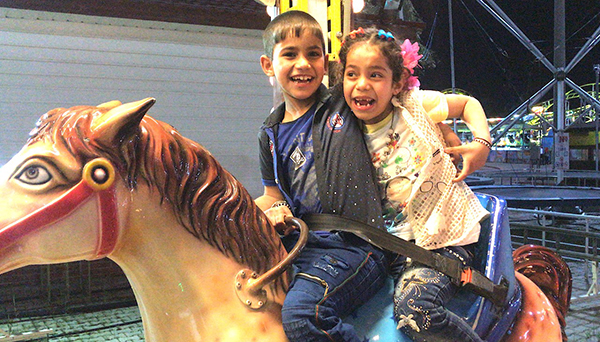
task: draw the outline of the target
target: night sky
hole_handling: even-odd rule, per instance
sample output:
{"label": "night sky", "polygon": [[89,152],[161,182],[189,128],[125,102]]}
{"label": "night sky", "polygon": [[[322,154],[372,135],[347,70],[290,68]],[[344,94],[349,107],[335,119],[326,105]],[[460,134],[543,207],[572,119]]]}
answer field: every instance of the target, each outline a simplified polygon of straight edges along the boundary
{"label": "night sky", "polygon": [[[455,75],[456,88],[463,89],[481,101],[489,117],[504,117],[551,80],[552,76],[549,70],[506,29],[476,0],[453,0]],[[451,88],[451,81],[448,24],[448,0],[413,0],[413,4],[427,25],[421,36],[421,43],[425,45],[430,44],[434,54],[425,61],[425,67],[421,71],[421,88],[441,90]],[[554,25],[554,0],[495,0],[497,4],[552,63],[553,59]],[[566,0],[566,65],[600,26],[600,0]],[[595,82],[596,76],[592,65],[600,63],[600,44],[596,44],[595,48],[566,76],[580,86]],[[552,97],[550,92],[544,100]]]}

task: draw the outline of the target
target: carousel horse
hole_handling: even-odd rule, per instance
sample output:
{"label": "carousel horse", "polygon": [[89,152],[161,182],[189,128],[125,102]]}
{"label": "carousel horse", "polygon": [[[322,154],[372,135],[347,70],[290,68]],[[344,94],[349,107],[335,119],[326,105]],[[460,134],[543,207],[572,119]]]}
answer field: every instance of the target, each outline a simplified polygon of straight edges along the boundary
{"label": "carousel horse", "polygon": [[[174,128],[145,115],[156,100],[150,98],[127,104],[114,101],[99,105],[53,109],[41,117],[22,150],[0,169],[0,193],[5,199],[0,214],[0,274],[28,265],[58,263],[108,257],[121,267],[130,282],[138,303],[147,341],[287,341],[281,325],[281,307],[290,279],[289,266],[306,240],[306,226],[298,219],[290,221],[302,231],[299,245],[287,254],[278,235],[242,185],[230,174],[200,145],[181,136]],[[499,306],[472,293],[460,294],[456,307],[487,341],[559,341],[570,294],[560,279],[571,276],[561,259],[548,250],[541,257],[534,246],[518,254],[523,275],[514,272],[502,201],[484,195],[481,199],[493,211],[480,249],[482,269],[491,280],[506,283],[509,290],[504,304]],[[372,299],[370,307],[362,307],[350,320],[369,322],[380,320],[395,323],[381,303],[391,303],[391,295],[384,290],[380,299]],[[409,341],[394,327],[390,333],[364,331],[365,336],[380,341]],[[542,291],[533,281],[545,284]],[[378,324],[371,324],[366,330],[372,330]]]}

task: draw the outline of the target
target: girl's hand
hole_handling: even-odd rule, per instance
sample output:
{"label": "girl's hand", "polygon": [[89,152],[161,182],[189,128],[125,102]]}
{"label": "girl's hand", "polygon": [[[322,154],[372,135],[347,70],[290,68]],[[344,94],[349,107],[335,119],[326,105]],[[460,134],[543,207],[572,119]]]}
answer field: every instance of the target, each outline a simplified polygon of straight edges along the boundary
{"label": "girl's hand", "polygon": [[489,148],[478,142],[471,142],[464,145],[453,147],[448,147],[444,149],[444,152],[451,154],[458,154],[462,156],[463,162],[463,168],[452,182],[458,182],[463,180],[470,174],[484,166],[487,160],[487,158],[490,152]]}
{"label": "girl's hand", "polygon": [[278,233],[285,236],[289,234],[296,229],[293,227],[289,227],[285,222],[285,217],[293,217],[293,215],[288,207],[284,205],[281,206],[273,207],[266,210],[264,212],[267,217]]}
{"label": "girl's hand", "polygon": [[[454,147],[461,146],[462,142],[458,136],[449,125],[448,125],[441,122],[437,124],[441,131],[447,147]],[[453,164],[458,168],[461,161],[461,156],[456,153],[449,153]]]}

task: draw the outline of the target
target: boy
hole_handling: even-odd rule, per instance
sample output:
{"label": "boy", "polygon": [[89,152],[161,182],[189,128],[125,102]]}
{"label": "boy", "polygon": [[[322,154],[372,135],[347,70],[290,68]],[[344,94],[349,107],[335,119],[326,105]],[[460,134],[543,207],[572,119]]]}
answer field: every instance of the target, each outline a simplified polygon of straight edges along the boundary
{"label": "boy", "polygon": [[[358,122],[348,109],[341,94],[331,95],[321,83],[327,68],[327,59],[322,31],[317,21],[306,12],[288,11],[273,19],[262,35],[266,53],[261,58],[261,65],[266,75],[274,77],[281,86],[284,102],[268,117],[259,134],[261,171],[265,191],[255,202],[273,222],[282,222],[285,215],[301,216],[310,213],[326,213],[344,216],[378,227],[383,227],[380,197],[368,152],[364,143]],[[296,272],[282,309],[283,328],[290,341],[362,341],[351,326],[342,322],[340,317],[349,314],[355,308],[365,302],[381,288],[386,277],[384,253],[350,233],[311,233],[305,248],[294,264]],[[298,237],[296,232],[287,233],[283,240],[286,247],[293,246]]]}

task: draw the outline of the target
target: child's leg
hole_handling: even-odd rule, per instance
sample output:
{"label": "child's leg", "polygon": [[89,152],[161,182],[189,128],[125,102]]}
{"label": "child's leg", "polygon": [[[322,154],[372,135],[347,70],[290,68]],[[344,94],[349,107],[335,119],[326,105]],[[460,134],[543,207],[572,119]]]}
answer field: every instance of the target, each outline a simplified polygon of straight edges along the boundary
{"label": "child's leg", "polygon": [[345,243],[336,234],[324,239],[311,236],[307,245],[295,263],[297,272],[286,297],[282,311],[283,328],[291,342],[331,341],[350,342],[365,340],[355,332],[351,325],[343,323],[340,317],[347,315],[374,295],[382,286],[386,276],[382,258],[375,249],[355,247]]}
{"label": "child's leg", "polygon": [[[416,341],[483,341],[464,320],[445,308],[445,303],[455,295],[458,287],[452,283],[449,277],[433,269],[414,263],[407,266],[397,282],[394,297],[394,314],[400,328],[408,335]],[[471,260],[470,254],[460,247],[448,247],[436,251],[447,256],[462,260],[465,265],[470,264]]]}

